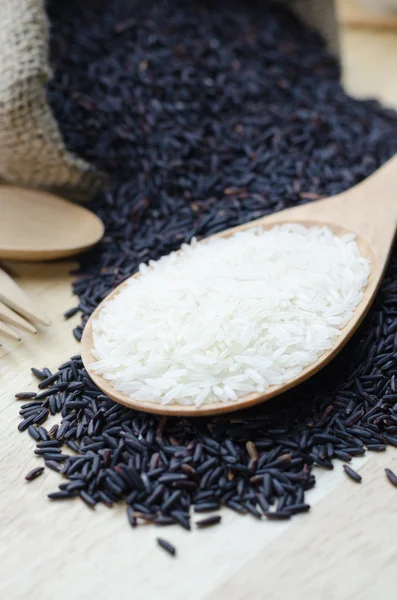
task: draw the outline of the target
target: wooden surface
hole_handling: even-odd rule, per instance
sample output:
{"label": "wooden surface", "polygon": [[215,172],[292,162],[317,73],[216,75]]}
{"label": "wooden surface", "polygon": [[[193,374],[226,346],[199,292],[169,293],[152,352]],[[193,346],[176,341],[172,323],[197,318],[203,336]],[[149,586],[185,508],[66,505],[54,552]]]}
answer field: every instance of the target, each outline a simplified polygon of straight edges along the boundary
{"label": "wooden surface", "polygon": [[358,98],[376,97],[387,105],[397,107],[397,31],[380,32],[372,29],[343,29],[341,38],[344,61],[344,80],[347,91]]}
{"label": "wooden surface", "polygon": [[[99,388],[111,398],[129,407],[147,412],[173,416],[203,416],[227,413],[231,410],[239,410],[246,409],[281,394],[312,376],[327,364],[344,346],[357,329],[367,313],[374,299],[384,273],[396,232],[397,220],[397,205],[395,197],[395,191],[397,184],[397,154],[365,181],[338,195],[331,198],[287,209],[221,232],[201,242],[205,243],[212,238],[228,238],[236,233],[259,227],[266,229],[285,223],[299,223],[309,227],[313,225],[327,225],[337,236],[353,232],[357,237],[357,243],[362,256],[368,258],[371,263],[371,271],[362,301],[357,307],[353,316],[342,330],[334,345],[308,366],[304,368],[297,377],[280,385],[270,386],[265,392],[248,394],[233,402],[216,402],[204,404],[198,407],[194,405],[183,406],[178,404],[161,405],[157,403],[138,401],[132,397],[117,390],[101,375],[96,373],[89,365],[97,361],[92,353],[94,345],[92,323],[97,319],[104,304],[119,294],[126,282],[117,287],[96,309],[86,324],[81,342],[81,355],[85,366],[90,376]],[[374,197],[379,199],[375,210],[373,201]],[[131,277],[141,277],[138,272]]]}
{"label": "wooden surface", "polygon": [[[397,514],[397,490],[385,479],[384,468],[389,467],[397,471],[397,450],[391,449],[352,462],[364,479],[361,485],[348,480],[338,460],[333,473],[316,470],[317,486],[307,495],[312,507],[311,514],[295,517],[290,523],[258,522],[249,516],[243,517],[224,511],[222,524],[218,529],[189,532],[172,528],[165,531],[146,526],[133,530],[127,525],[124,507],[89,509],[78,500],[64,505],[49,502],[45,494],[58,488],[59,476],[50,471],[31,483],[24,482],[24,473],[42,462],[33,455],[34,443],[28,436],[17,432],[19,402],[12,400],[15,392],[34,388],[29,366],[55,367],[80,349],[70,333],[78,317],[64,323],[61,313],[74,304],[68,274],[71,262],[32,266],[16,263],[12,265],[20,283],[53,322],[52,326],[31,337],[26,334],[20,343],[6,341],[0,349],[0,600],[181,600],[391,600],[396,596],[397,574],[397,547],[395,529]],[[389,64],[388,47],[384,45],[383,36],[362,32],[361,43],[349,33],[344,38],[346,57],[345,80],[360,96],[365,90],[397,106],[397,92],[393,86],[397,69],[391,70],[383,81],[378,78],[382,60]],[[155,537],[161,534],[177,546],[179,557],[173,559],[156,547]],[[357,46],[366,51],[353,56],[349,52]]]}

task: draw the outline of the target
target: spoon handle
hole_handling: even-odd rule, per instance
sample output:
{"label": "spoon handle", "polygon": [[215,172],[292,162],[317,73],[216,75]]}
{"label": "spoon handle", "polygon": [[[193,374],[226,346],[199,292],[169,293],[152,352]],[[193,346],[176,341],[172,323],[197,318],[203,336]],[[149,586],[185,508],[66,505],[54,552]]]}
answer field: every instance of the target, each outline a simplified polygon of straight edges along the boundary
{"label": "spoon handle", "polygon": [[314,210],[318,209],[318,214],[324,217],[324,221],[343,227],[355,233],[365,240],[374,252],[376,259],[381,262],[386,261],[390,252],[397,228],[397,154],[369,177],[354,187],[338,195],[317,203],[317,207],[313,205]]}
{"label": "spoon handle", "polygon": [[[394,220],[397,226],[397,153],[370,176],[363,181],[341,195],[346,197],[347,195],[351,195],[351,202],[355,201],[373,212],[377,212],[377,209],[387,210],[388,217]],[[385,219],[385,215],[383,212],[380,218]]]}
{"label": "spoon handle", "polygon": [[[396,232],[397,226],[397,154],[368,178],[346,191],[332,197],[292,208],[259,220],[258,224],[270,225],[274,223],[287,222],[302,222],[316,224],[328,224],[338,233],[353,232],[371,248],[373,255],[379,266],[384,265],[388,259]],[[253,223],[241,226],[241,229],[248,228]]]}

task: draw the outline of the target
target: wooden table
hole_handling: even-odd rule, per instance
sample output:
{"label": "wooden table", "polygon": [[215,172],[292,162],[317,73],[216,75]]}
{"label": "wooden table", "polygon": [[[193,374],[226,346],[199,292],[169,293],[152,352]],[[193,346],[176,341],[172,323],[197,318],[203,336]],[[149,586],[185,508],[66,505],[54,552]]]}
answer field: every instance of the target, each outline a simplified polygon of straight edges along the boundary
{"label": "wooden table", "polygon": [[[63,321],[62,312],[74,304],[68,273],[71,263],[52,265],[12,265],[22,287],[39,302],[53,322],[51,327],[32,338],[26,335],[22,343],[6,343],[0,349],[0,435],[1,441],[0,478],[0,600],[7,600],[133,600],[203,600],[293,600],[388,600],[396,597],[397,573],[397,490],[386,481],[384,467],[390,467],[397,472],[397,452],[393,449],[354,461],[363,478],[361,486],[348,480],[337,460],[334,473],[316,472],[318,484],[307,496],[313,507],[309,515],[300,516],[287,523],[259,522],[249,516],[243,517],[224,511],[222,526],[215,530],[188,532],[171,527],[164,535],[178,547],[178,559],[173,559],[156,547],[155,539],[160,530],[147,526],[132,530],[127,523],[124,507],[88,509],[79,499],[63,505],[47,501],[46,494],[57,489],[60,477],[51,471],[31,483],[24,482],[24,473],[42,462],[33,455],[34,442],[28,436],[17,432],[18,404],[12,397],[16,391],[35,389],[29,367],[57,366],[80,349],[71,334],[72,322]],[[345,78],[348,88],[359,95],[375,94],[397,107],[397,91],[394,75],[397,71],[397,34],[355,30],[344,32]]]}

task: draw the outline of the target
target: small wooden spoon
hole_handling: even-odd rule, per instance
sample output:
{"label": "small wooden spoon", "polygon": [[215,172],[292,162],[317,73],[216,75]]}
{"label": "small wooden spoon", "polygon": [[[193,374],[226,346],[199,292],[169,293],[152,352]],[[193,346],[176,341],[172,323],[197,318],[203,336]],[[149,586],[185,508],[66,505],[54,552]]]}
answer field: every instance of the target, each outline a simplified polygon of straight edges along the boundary
{"label": "small wooden spoon", "polygon": [[97,243],[103,235],[104,227],[100,219],[87,209],[46,192],[10,186],[0,186],[0,259],[7,259],[29,261],[45,261],[73,255],[87,249]]}
{"label": "small wooden spoon", "polygon": [[388,261],[397,226],[397,154],[368,179],[349,190],[334,197],[288,209],[222,232],[213,237],[228,237],[237,232],[260,226],[268,229],[280,223],[298,223],[309,226],[314,225],[327,225],[335,234],[342,235],[353,231],[357,236],[357,241],[361,254],[371,260],[371,272],[363,299],[332,348],[327,351],[301,372],[299,376],[284,384],[271,386],[263,393],[252,393],[235,401],[204,404],[199,407],[175,404],[165,405],[138,401],[114,389],[102,376],[95,373],[89,366],[95,359],[91,351],[93,347],[92,323],[98,316],[103,304],[119,293],[125,282],[116,288],[98,307],[87,322],[82,338],[82,358],[89,375],[99,388],[114,400],[129,407],[146,412],[167,415],[199,416],[223,413],[244,409],[270,399],[297,385],[313,375],[327,364],[343,347],[359,326],[373,301],[378,289]]}

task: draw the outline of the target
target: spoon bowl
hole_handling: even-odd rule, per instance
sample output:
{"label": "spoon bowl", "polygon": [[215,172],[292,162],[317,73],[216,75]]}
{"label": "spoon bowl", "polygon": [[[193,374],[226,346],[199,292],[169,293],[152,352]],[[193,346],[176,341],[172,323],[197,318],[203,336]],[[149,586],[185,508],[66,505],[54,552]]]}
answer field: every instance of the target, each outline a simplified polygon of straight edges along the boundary
{"label": "spoon bowl", "polygon": [[83,207],[46,192],[16,187],[0,185],[0,259],[31,261],[46,261],[70,256],[86,250],[97,243],[103,237],[104,227],[102,222],[95,214]]}
{"label": "spoon bowl", "polygon": [[[248,408],[281,394],[312,376],[316,373],[335,357],[355,332],[371,306],[382,279],[390,254],[395,235],[397,222],[397,200],[395,191],[397,182],[397,157],[394,157],[368,179],[347,191],[334,197],[288,209],[222,232],[201,241],[202,244],[213,237],[228,237],[239,231],[260,227],[267,229],[279,224],[296,223],[307,226],[319,225],[328,227],[337,235],[352,233],[356,234],[356,241],[361,254],[371,262],[371,270],[363,298],[348,323],[342,328],[339,336],[332,347],[321,355],[318,359],[303,369],[298,376],[280,385],[273,385],[261,393],[250,393],[235,401],[210,403],[199,406],[174,404],[164,405],[136,400],[114,389],[102,376],[97,374],[89,365],[96,361],[92,353],[93,345],[92,323],[98,316],[104,304],[116,296],[127,283],[124,282],[109,294],[93,313],[85,326],[82,338],[82,359],[89,375],[96,385],[112,399],[128,407],[145,412],[171,416],[204,416],[231,412]],[[131,277],[140,277],[137,273]]]}

